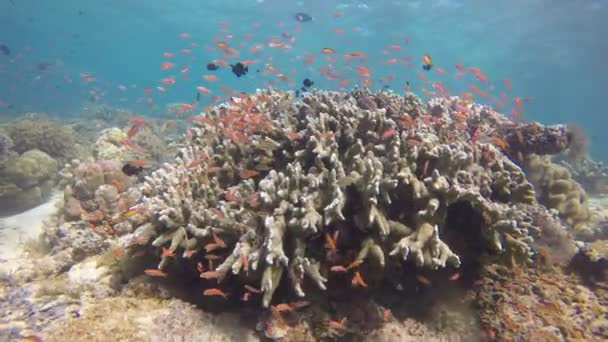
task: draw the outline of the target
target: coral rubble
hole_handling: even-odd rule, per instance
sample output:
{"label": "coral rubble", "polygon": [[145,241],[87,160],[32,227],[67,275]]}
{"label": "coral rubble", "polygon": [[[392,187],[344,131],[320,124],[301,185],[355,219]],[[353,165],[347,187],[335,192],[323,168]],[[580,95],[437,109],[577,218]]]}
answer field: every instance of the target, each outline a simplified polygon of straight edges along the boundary
{"label": "coral rubble", "polygon": [[[515,160],[533,153],[557,153],[567,148],[568,136],[563,126],[545,127],[535,124],[522,130],[533,142],[512,147],[500,137],[516,131],[520,126],[487,107],[464,103],[458,98],[433,99],[425,105],[410,92],[404,97],[388,92],[371,93],[364,89],[356,89],[349,93],[329,92],[310,92],[297,102],[290,93],[260,91],[252,96],[237,99],[190,119],[198,126],[189,130],[173,163],[167,163],[146,179],[141,191],[146,195],[142,210],[133,218],[134,234],[124,238],[133,253],[150,246],[162,254],[158,269],[170,272],[171,267],[187,267],[210,258],[219,259],[219,265],[201,274],[201,278],[222,280],[233,276],[263,292],[263,305],[268,307],[282,279],[288,279],[295,295],[304,296],[304,279],[308,277],[321,291],[327,288],[329,275],[334,272],[346,272],[353,276],[353,284],[362,285],[369,274],[391,276],[389,271],[406,261],[424,268],[458,267],[462,261],[447,237],[463,242],[471,239],[483,241],[483,249],[495,252],[506,262],[528,261],[533,253],[532,240],[542,232],[535,223],[538,217],[551,216],[548,211],[537,203],[535,189]],[[458,217],[479,217],[474,227],[460,227]],[[368,265],[367,272],[359,271],[362,264]],[[190,258],[196,263],[181,263]]]}

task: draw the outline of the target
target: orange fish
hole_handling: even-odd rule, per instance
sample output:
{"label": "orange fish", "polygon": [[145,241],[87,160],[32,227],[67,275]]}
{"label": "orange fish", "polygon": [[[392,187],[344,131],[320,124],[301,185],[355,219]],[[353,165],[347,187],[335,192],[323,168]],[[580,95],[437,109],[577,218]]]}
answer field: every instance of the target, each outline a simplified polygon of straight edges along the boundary
{"label": "orange fish", "polygon": [[430,55],[428,54],[424,54],[423,57],[423,64],[426,65],[432,65],[432,59]]}
{"label": "orange fish", "polygon": [[293,311],[293,309],[289,304],[283,303],[282,303],[272,306],[272,309],[278,312],[282,312]]}
{"label": "orange fish", "polygon": [[245,179],[257,176],[259,173],[258,171],[249,169],[241,169],[239,172],[240,179],[241,178]]}
{"label": "orange fish", "polygon": [[502,139],[498,137],[492,137],[491,136],[490,141],[502,149],[504,149],[508,147],[508,143]]}
{"label": "orange fish", "polygon": [[341,273],[346,272],[347,272],[347,270],[344,266],[340,265],[335,265],[330,268],[330,271],[335,272]]}
{"label": "orange fish", "polygon": [[359,65],[358,67],[357,65],[357,72],[358,72],[360,76],[365,77],[370,77],[370,72],[368,68],[364,66]]}
{"label": "orange fish", "polygon": [[128,218],[136,214],[137,213],[137,209],[136,208],[134,209],[129,209],[124,211],[121,215],[124,218]]}
{"label": "orange fish", "polygon": [[388,128],[390,129],[386,129],[381,135],[381,138],[384,139],[386,139],[395,135],[396,131],[396,130],[392,128]]}
{"label": "orange fish", "polygon": [[326,54],[327,55],[331,54],[335,54],[335,50],[331,48],[323,48],[321,51],[322,54]]}
{"label": "orange fish", "polygon": [[215,75],[211,75],[208,74],[201,76],[206,80],[211,82],[219,80],[217,79],[219,78]]}
{"label": "orange fish", "polygon": [[156,269],[147,269],[143,272],[146,272],[144,273],[150,276],[159,277],[167,278],[168,274],[160,270]]}
{"label": "orange fish", "polygon": [[169,248],[167,248],[163,246],[162,249],[161,257],[174,257],[175,255],[173,251]]}
{"label": "orange fish", "polygon": [[513,103],[516,105],[517,109],[521,111],[523,107],[522,104],[522,98],[518,96],[513,99]]}
{"label": "orange fish", "polygon": [[221,290],[216,288],[212,288],[210,289],[206,289],[203,293],[204,296],[219,296],[226,300],[228,299],[228,293],[225,293]]}
{"label": "orange fish", "polygon": [[347,318],[345,317],[340,320],[329,320],[328,323],[329,328],[335,330],[346,330],[346,328]]}
{"label": "orange fish", "polygon": [[352,268],[359,266],[363,261],[364,260],[356,259],[349,265],[348,265],[346,269],[349,270]]}
{"label": "orange fish", "polygon": [[359,272],[360,271],[356,271],[355,270],[354,275],[351,281],[351,285],[354,287],[360,287],[358,286],[364,287],[368,287],[368,286],[363,279]]}
{"label": "orange fish", "polygon": [[225,248],[226,246],[225,242],[214,233],[216,232],[213,232],[213,236],[214,242],[220,246],[220,247]]}
{"label": "orange fish", "polygon": [[455,273],[448,278],[449,281],[455,281],[459,279],[460,278],[460,274],[461,273],[457,272]]}
{"label": "orange fish", "polygon": [[357,51],[356,52],[352,52],[352,53],[345,54],[345,57],[356,57],[360,58],[361,57],[365,57],[365,54],[363,52]]}
{"label": "orange fish", "polygon": [[246,284],[245,286],[244,284],[244,288],[248,291],[252,292],[253,293],[261,293],[261,290],[258,289]]}
{"label": "orange fish", "polygon": [[222,275],[217,271],[208,271],[200,274],[200,278],[209,279],[217,279]]}
{"label": "orange fish", "polygon": [[161,69],[164,70],[166,70],[172,68],[174,65],[174,63],[168,62],[163,62],[161,65]]}
{"label": "orange fish", "polygon": [[223,49],[228,47],[228,44],[226,42],[220,41],[216,43],[216,46],[219,48]]}
{"label": "orange fish", "polygon": [[431,281],[427,278],[421,275],[416,275],[416,279],[421,283],[427,286],[431,286],[432,285]]}
{"label": "orange fish", "polygon": [[212,93],[210,92],[212,91],[207,88],[203,86],[198,86],[197,89],[199,92],[208,94]]}

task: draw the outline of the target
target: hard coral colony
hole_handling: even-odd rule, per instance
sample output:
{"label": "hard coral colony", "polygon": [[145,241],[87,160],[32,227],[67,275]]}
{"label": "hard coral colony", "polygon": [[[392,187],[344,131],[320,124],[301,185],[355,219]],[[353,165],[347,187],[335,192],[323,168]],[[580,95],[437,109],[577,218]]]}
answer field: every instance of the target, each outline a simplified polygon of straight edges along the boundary
{"label": "hard coral colony", "polygon": [[[295,295],[305,296],[304,279],[308,278],[321,290],[327,289],[330,270],[349,272],[354,285],[368,286],[364,279],[372,272],[390,277],[389,265],[399,267],[404,259],[421,268],[435,269],[447,266],[459,267],[461,260],[443,237],[472,234],[461,238],[479,240],[507,262],[527,261],[531,257],[533,237],[540,233],[534,218],[551,214],[536,201],[534,188],[520,168],[509,156],[557,153],[567,148],[568,140],[564,126],[528,128],[530,124],[514,123],[488,107],[463,103],[458,97],[434,99],[425,105],[411,93],[401,96],[387,92],[370,93],[362,88],[347,92],[310,92],[297,102],[291,93],[259,90],[255,95],[235,99],[192,119],[195,125],[181,143],[175,162],[166,164],[146,178],[143,188],[145,209],[134,216],[135,231],[125,238],[132,254],[151,247],[163,253],[157,270],[171,274],[171,267],[188,267],[184,259],[191,259],[203,278],[217,278],[220,289],[226,277],[233,277],[247,288],[261,289],[263,306],[268,307],[280,282],[287,277]],[[475,215],[481,218],[476,227],[459,227],[455,216]],[[497,137],[515,136],[515,132],[526,132],[520,143],[506,143]],[[203,272],[204,264],[215,259],[215,266]]]}

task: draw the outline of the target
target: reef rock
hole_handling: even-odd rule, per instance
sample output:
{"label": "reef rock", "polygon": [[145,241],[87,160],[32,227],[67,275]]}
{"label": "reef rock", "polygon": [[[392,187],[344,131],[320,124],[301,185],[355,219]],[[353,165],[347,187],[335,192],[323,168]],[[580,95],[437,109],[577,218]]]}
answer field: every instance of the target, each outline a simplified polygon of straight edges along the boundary
{"label": "reef rock", "polygon": [[549,208],[556,209],[559,213],[560,217],[571,227],[578,231],[581,236],[591,234],[587,225],[590,221],[591,217],[587,196],[581,185],[573,179],[568,169],[552,162],[549,157],[542,157],[534,154],[530,154],[525,161],[525,169],[530,180],[534,184],[537,194],[539,202]]}
{"label": "reef rock", "polygon": [[[147,178],[141,190],[145,195],[141,212],[130,219],[137,230],[124,239],[132,253],[148,248],[163,250],[158,268],[171,274],[172,267],[185,268],[196,274],[195,264],[210,255],[220,260],[212,270],[201,274],[201,278],[223,280],[232,279],[262,290],[262,305],[268,306],[281,280],[288,280],[294,295],[305,296],[304,284],[312,284],[322,291],[331,286],[346,286],[328,281],[330,273],[346,273],[354,285],[363,286],[368,275],[391,277],[404,261],[421,268],[432,269],[460,266],[464,259],[479,258],[466,251],[471,249],[493,251],[505,262],[527,262],[534,253],[532,242],[542,232],[534,222],[537,217],[550,216],[549,211],[537,203],[535,189],[517,163],[508,156],[508,144],[499,137],[520,126],[490,108],[464,102],[458,98],[434,99],[425,104],[409,93],[404,97],[388,92],[373,94],[364,89],[357,89],[350,93],[311,92],[297,102],[290,93],[261,91],[247,98],[232,99],[229,103],[209,110],[205,115],[191,118],[196,125],[180,144],[175,162],[166,164]],[[546,153],[558,152],[567,147],[567,138],[559,137],[565,130],[557,126],[552,129],[535,131]],[[543,131],[554,137],[542,139]],[[528,155],[523,147],[516,154]]]}
{"label": "reef rock", "polygon": [[56,183],[58,166],[57,162],[47,154],[39,150],[30,150],[19,156],[11,158],[5,161],[0,168],[0,214],[5,214],[27,209],[43,203],[47,198]]}
{"label": "reef rock", "polygon": [[14,150],[19,153],[23,153],[29,150],[36,149],[41,150],[53,158],[61,160],[65,160],[74,157],[76,153],[76,136],[73,130],[69,127],[59,122],[42,117],[26,117],[2,125],[3,130],[7,132],[14,144]]}
{"label": "reef rock", "polygon": [[124,134],[120,128],[113,127],[102,131],[95,144],[94,153],[95,158],[101,160],[122,160],[128,152],[128,148],[120,143],[127,137],[125,133]]}

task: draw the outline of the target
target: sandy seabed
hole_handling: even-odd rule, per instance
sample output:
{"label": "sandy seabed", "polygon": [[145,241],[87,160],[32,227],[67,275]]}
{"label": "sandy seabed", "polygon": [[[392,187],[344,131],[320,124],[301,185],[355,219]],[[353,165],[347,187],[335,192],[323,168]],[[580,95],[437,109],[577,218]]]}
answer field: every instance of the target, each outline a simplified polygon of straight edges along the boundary
{"label": "sandy seabed", "polygon": [[51,217],[57,211],[57,206],[60,202],[63,196],[62,192],[56,191],[51,196],[45,203],[26,211],[15,215],[0,218],[0,259],[11,259],[18,256],[22,245],[25,240],[37,238],[42,231],[44,221]]}

